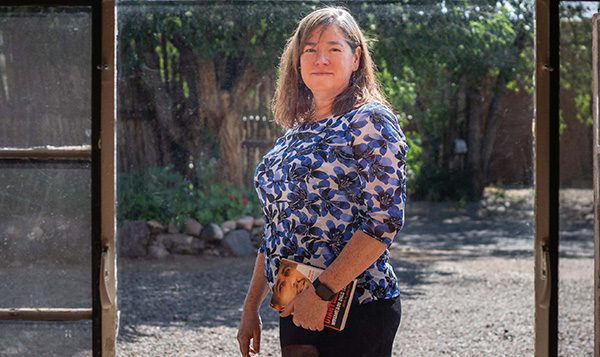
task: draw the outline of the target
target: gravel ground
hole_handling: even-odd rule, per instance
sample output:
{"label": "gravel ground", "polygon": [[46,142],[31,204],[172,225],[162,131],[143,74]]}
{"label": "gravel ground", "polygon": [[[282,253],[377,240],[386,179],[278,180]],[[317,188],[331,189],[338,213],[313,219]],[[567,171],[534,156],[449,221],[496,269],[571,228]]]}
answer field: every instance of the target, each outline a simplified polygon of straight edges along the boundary
{"label": "gravel ground", "polygon": [[[534,293],[533,288],[533,215],[531,209],[531,192],[527,190],[513,190],[508,192],[488,192],[487,202],[466,205],[413,203],[408,207],[406,227],[392,246],[393,263],[400,280],[403,302],[402,323],[394,345],[394,356],[533,356]],[[135,260],[120,260],[120,295],[121,321],[118,349],[118,356],[239,356],[235,338],[241,307],[249,281],[254,258],[186,257],[182,256],[163,261]],[[566,190],[561,193],[561,243],[559,314],[560,337],[560,356],[593,356],[593,251],[592,190]],[[276,314],[263,305],[262,312],[264,325],[260,356],[279,356]]]}

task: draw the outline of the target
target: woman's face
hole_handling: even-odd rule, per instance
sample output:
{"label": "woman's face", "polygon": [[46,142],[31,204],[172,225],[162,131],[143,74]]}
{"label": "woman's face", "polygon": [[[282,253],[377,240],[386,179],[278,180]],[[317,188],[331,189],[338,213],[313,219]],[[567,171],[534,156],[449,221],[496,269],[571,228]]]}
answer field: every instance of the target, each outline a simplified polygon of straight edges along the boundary
{"label": "woman's face", "polygon": [[283,306],[287,305],[295,296],[310,286],[310,281],[296,270],[289,266],[283,265],[279,271],[273,293],[277,295],[279,304]]}
{"label": "woman's face", "polygon": [[302,79],[315,98],[321,97],[327,99],[335,98],[339,94],[346,89],[349,84],[352,73],[358,69],[360,62],[361,50],[358,46],[354,52],[347,42],[343,32],[335,25],[324,27],[319,27],[313,30],[306,42],[305,46],[301,50],[300,63]]}

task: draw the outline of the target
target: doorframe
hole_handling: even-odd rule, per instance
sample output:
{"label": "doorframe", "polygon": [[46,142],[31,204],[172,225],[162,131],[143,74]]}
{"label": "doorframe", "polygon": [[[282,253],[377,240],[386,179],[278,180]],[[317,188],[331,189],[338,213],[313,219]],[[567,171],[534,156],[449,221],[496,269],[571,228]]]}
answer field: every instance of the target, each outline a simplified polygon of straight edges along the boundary
{"label": "doorframe", "polygon": [[600,356],[600,97],[599,99],[600,88],[600,13],[596,13],[593,18],[593,43],[592,47],[593,59],[593,156],[594,205],[594,210],[595,214],[594,225],[594,278],[594,356]]}
{"label": "doorframe", "polygon": [[[536,53],[535,68],[535,124],[534,128],[535,152],[535,293],[535,356],[558,356],[558,348],[559,230],[559,131],[560,55],[559,51],[560,37],[560,3],[574,1],[546,0],[536,0],[536,17],[535,21],[536,35],[535,49]],[[600,357],[600,131],[598,103],[598,63],[599,35],[595,29],[593,34],[594,96],[593,158],[594,174],[594,351],[594,356]],[[578,2],[593,2],[588,0]]]}
{"label": "doorframe", "polygon": [[558,356],[558,255],[559,179],[559,92],[560,88],[559,53],[559,0],[536,0],[535,20],[535,114],[533,132],[534,136],[535,194],[534,210],[535,220],[534,266],[535,308],[535,356]]}
{"label": "doorframe", "polygon": [[93,24],[94,43],[93,62],[93,107],[94,113],[92,143],[92,182],[96,182],[92,190],[93,244],[92,252],[93,282],[93,356],[115,356],[118,327],[116,229],[116,116],[115,93],[116,61],[115,0],[94,1]]}
{"label": "doorframe", "polygon": [[0,150],[0,160],[30,161],[67,161],[76,160],[91,161],[91,244],[92,304],[91,308],[75,309],[20,308],[10,309],[0,309],[0,319],[5,320],[50,321],[63,321],[92,320],[92,339],[91,344],[93,356],[115,356],[118,319],[116,288],[116,222],[115,197],[116,175],[115,167],[116,157],[115,122],[116,118],[115,93],[115,45],[116,41],[115,20],[115,0],[2,0],[0,5],[8,7],[91,7],[91,13],[91,102],[91,145],[75,149],[69,148],[41,148],[7,149]]}

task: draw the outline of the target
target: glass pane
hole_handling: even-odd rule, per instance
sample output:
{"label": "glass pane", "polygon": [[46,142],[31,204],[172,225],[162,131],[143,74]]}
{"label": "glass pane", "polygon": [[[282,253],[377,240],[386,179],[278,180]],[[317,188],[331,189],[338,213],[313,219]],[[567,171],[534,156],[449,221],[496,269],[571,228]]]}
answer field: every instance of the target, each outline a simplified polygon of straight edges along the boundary
{"label": "glass pane", "polygon": [[91,307],[91,225],[90,170],[88,164],[67,163],[39,164],[33,168],[9,162],[0,166],[0,242],[2,249],[0,249],[0,307],[58,307],[87,308]]}
{"label": "glass pane", "polygon": [[60,357],[77,357],[92,356],[91,348],[92,328],[91,322],[23,322],[2,321],[0,324],[0,351],[2,351],[2,356],[37,356]]}
{"label": "glass pane", "polygon": [[89,145],[91,133],[91,14],[90,8],[70,8],[0,7],[0,147],[21,147],[50,145],[57,146]]}
{"label": "glass pane", "polygon": [[570,356],[590,356],[594,354],[594,266],[593,155],[592,104],[592,18],[600,2],[578,3],[561,3],[560,59],[561,63],[560,80],[561,84],[560,103],[561,124],[560,141],[560,170],[559,257],[559,355]]}
{"label": "glass pane", "polygon": [[[391,261],[399,279],[404,315],[392,354],[406,356],[472,355],[533,355],[534,294],[533,289],[533,165],[532,154],[533,82],[533,2],[514,1],[362,2],[345,3],[365,33],[372,39],[373,60],[379,69],[379,78],[409,141],[406,223],[390,249]],[[127,220],[158,220],[164,227],[194,217],[206,224],[237,218],[241,211],[222,203],[231,191],[220,191],[225,181],[235,182],[240,190],[251,187],[256,164],[283,132],[269,108],[276,81],[278,60],[297,20],[322,4],[295,2],[207,3],[143,3],[118,0],[119,43],[118,114],[119,223],[122,228]],[[195,286],[212,286],[208,289],[185,290],[198,297],[195,301],[209,301],[213,293],[231,290],[231,282],[210,278],[223,267],[247,286],[254,258],[230,258],[180,257],[175,254],[164,260],[123,259],[123,281],[119,290],[123,316],[120,342],[125,351],[161,349],[152,339],[137,340],[129,337],[159,329],[165,335],[177,336],[189,333],[191,327],[201,326],[204,333],[232,343],[205,346],[206,355],[235,355],[235,334],[244,292],[231,294],[231,303],[213,310],[224,309],[202,324],[194,320],[198,310],[180,290],[190,280],[189,266],[194,266]],[[278,354],[277,315],[264,310],[265,331],[261,350]],[[162,313],[155,309],[139,309],[140,294],[176,307],[176,313]],[[146,242],[162,228],[154,222],[144,238],[131,233],[121,239]],[[207,242],[204,255],[227,253]],[[168,285],[146,280],[160,270]],[[258,205],[255,194],[249,204]],[[180,352],[194,354],[193,347]],[[142,221],[132,226],[146,228]]]}

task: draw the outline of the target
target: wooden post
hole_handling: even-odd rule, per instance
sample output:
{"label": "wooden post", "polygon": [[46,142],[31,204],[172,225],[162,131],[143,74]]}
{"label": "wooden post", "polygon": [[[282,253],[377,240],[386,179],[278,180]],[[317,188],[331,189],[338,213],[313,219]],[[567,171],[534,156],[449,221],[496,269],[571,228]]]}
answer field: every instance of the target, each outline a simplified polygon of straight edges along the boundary
{"label": "wooden post", "polygon": [[93,103],[94,113],[100,120],[93,121],[92,136],[92,180],[98,182],[93,187],[92,197],[94,202],[92,207],[93,215],[94,236],[100,236],[94,240],[93,253],[93,292],[94,296],[93,319],[94,331],[100,333],[93,336],[93,356],[112,357],[116,355],[116,340],[118,320],[116,293],[117,276],[116,259],[116,226],[115,191],[116,135],[115,78],[116,74],[115,57],[115,0],[103,0],[93,6],[100,6],[99,17],[93,19],[95,30],[100,36],[93,39],[100,42],[100,51],[94,54],[95,80],[99,80],[99,87],[94,86],[94,91],[99,91],[99,95],[92,96],[101,100]]}
{"label": "wooden post", "polygon": [[535,80],[535,118],[534,122],[535,158],[535,309],[535,356],[558,356],[558,228],[559,124],[559,0],[536,0],[536,57]]}
{"label": "wooden post", "polygon": [[600,53],[600,42],[599,27],[600,13],[596,13],[593,18],[593,42],[592,46],[593,52],[593,118],[594,122],[593,129],[593,160],[594,194],[594,209],[595,213],[594,226],[594,240],[595,244],[594,249],[594,338],[594,356],[600,357],[600,100],[599,96],[600,88]]}

